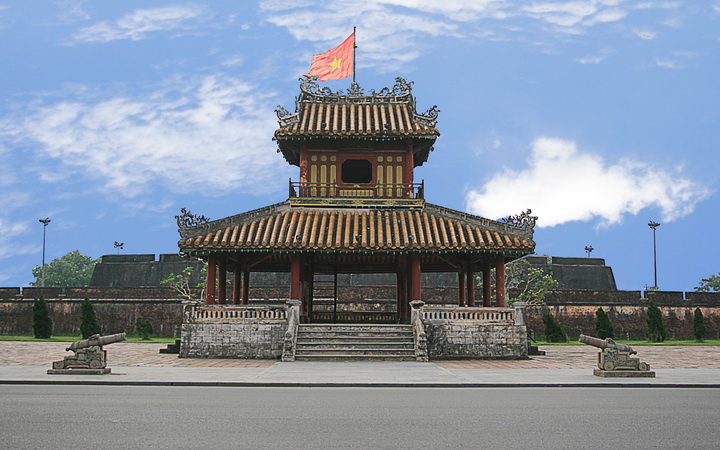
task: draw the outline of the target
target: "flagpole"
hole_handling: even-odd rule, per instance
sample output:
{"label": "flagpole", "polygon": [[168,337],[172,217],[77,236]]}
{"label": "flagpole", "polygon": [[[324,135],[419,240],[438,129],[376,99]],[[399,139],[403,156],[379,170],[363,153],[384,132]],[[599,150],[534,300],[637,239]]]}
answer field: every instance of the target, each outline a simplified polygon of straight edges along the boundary
{"label": "flagpole", "polygon": [[356,80],[355,75],[355,69],[356,65],[355,60],[356,60],[355,49],[357,48],[356,41],[356,34],[355,36],[356,31],[356,27],[354,25],[353,30],[353,82],[354,84]]}

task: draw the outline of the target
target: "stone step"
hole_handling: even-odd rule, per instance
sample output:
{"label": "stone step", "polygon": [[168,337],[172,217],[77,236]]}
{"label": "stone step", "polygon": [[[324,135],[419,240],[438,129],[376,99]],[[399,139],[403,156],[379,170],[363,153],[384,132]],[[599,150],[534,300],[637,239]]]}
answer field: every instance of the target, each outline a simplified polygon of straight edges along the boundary
{"label": "stone step", "polygon": [[354,342],[319,342],[315,341],[311,342],[303,342],[297,341],[297,351],[304,350],[309,350],[326,349],[330,350],[341,349],[365,349],[363,348],[386,350],[413,350],[415,345],[411,342],[407,343],[387,342],[382,343]]}
{"label": "stone step", "polygon": [[414,351],[405,349],[384,349],[362,348],[350,349],[297,349],[296,356],[306,357],[323,356],[341,356],[345,357],[356,356],[373,356],[396,357],[414,357]]}
{"label": "stone step", "polygon": [[387,334],[356,332],[334,332],[330,333],[316,332],[302,332],[298,332],[298,338],[311,339],[370,339],[368,340],[389,338],[390,339],[412,339],[412,334]]}
{"label": "stone step", "polygon": [[316,354],[314,355],[296,355],[296,360],[299,361],[415,361],[415,356],[397,355],[374,355],[334,354]]}
{"label": "stone step", "polygon": [[298,327],[299,331],[316,332],[379,332],[383,333],[388,332],[397,332],[412,333],[412,328],[410,325],[388,324],[357,325],[345,324],[314,324],[310,325],[306,324],[302,324]]}

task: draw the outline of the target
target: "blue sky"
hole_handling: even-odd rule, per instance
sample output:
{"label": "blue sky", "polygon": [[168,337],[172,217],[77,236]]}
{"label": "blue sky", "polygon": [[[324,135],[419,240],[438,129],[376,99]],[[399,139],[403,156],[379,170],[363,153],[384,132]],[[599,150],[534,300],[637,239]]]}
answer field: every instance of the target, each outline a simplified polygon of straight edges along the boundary
{"label": "blue sky", "polygon": [[[428,201],[495,219],[531,208],[540,217],[536,231],[537,252],[557,256],[584,256],[587,244],[613,268],[619,288],[636,290],[653,284],[652,232],[647,221],[658,221],[658,284],[662,290],[692,290],[701,279],[718,272],[718,144],[720,140],[720,1],[645,1],[601,0],[551,1],[459,0],[214,1],[210,2],[134,1],[0,1],[0,286],[27,286],[33,266],[41,264],[42,226],[37,219],[51,217],[47,232],[47,262],[75,249],[92,257],[115,253],[114,241],[125,243],[122,253],[176,253],[178,236],[174,217],[182,206],[213,220],[287,199],[287,178],[298,179],[298,169],[284,162],[271,139],[277,125],[276,104],[293,111],[301,74],[308,70],[311,56],[337,46],[357,26],[357,81],[367,90],[392,86],[397,75],[412,81],[420,113],[437,104],[441,135],[427,163],[415,172],[425,182]],[[324,83],[334,90],[348,88],[349,79]]]}

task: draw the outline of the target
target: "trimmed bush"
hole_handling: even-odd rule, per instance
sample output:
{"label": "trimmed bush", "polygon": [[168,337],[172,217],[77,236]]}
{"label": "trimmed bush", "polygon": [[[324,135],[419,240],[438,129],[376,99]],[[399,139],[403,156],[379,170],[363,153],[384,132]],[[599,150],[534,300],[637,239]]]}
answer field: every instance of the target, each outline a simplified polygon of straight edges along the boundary
{"label": "trimmed bush", "polygon": [[601,339],[614,338],[614,330],[611,322],[609,317],[602,308],[598,308],[596,312],[595,326],[596,336]]}
{"label": "trimmed bush", "polygon": [[701,342],[706,334],[706,327],[704,323],[704,317],[700,308],[696,308],[694,313],[693,326],[693,334],[697,342]]}
{"label": "trimmed bush", "polygon": [[52,334],[53,322],[50,317],[47,304],[43,296],[41,294],[40,298],[35,300],[33,304],[33,331],[35,338],[47,339],[51,337]]}
{"label": "trimmed bush", "polygon": [[550,312],[546,312],[543,316],[543,322],[545,326],[545,339],[549,342],[567,342],[567,335],[561,324],[556,320]]}
{"label": "trimmed bush", "polygon": [[648,303],[647,318],[648,330],[647,334],[648,338],[651,342],[664,342],[666,335],[666,330],[660,309],[651,301]]}
{"label": "trimmed bush", "polygon": [[141,336],[141,340],[149,340],[150,336],[153,332],[153,327],[149,320],[145,319],[141,317],[137,317],[135,325],[136,325],[136,331],[137,335]]}
{"label": "trimmed bush", "polygon": [[81,303],[81,322],[80,329],[83,340],[95,334],[101,334],[101,327],[97,320],[93,305],[86,296]]}

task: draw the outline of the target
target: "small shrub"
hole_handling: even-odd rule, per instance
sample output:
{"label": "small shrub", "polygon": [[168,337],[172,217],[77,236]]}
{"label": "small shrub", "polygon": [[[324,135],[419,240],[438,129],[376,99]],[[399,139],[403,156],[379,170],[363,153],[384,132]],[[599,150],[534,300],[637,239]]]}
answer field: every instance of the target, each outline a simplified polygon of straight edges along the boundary
{"label": "small shrub", "polygon": [[40,298],[35,300],[33,304],[33,331],[35,338],[47,339],[51,337],[52,334],[53,322],[50,317],[48,307],[43,295],[41,295]]}
{"label": "small shrub", "polygon": [[648,303],[647,317],[648,331],[647,333],[648,337],[651,342],[664,342],[666,335],[666,330],[660,309],[651,301]]}
{"label": "small shrub", "polygon": [[611,322],[609,317],[602,308],[598,308],[596,312],[595,327],[596,334],[598,338],[603,339],[610,338],[614,338],[614,330]]}
{"label": "small shrub", "polygon": [[543,316],[543,322],[545,326],[545,339],[549,342],[567,342],[567,335],[561,324],[554,318],[550,312],[546,312]]}
{"label": "small shrub", "polygon": [[704,337],[706,333],[706,327],[704,323],[704,318],[701,309],[697,307],[694,313],[693,328],[693,334],[697,342],[702,342]]}
{"label": "small shrub", "polygon": [[83,339],[86,339],[95,334],[101,334],[101,327],[97,320],[93,305],[87,297],[85,297],[81,304],[81,322],[80,329]]}
{"label": "small shrub", "polygon": [[136,333],[140,336],[142,340],[149,340],[150,336],[153,332],[153,327],[149,320],[145,319],[141,317],[138,317],[135,324],[136,328]]}

